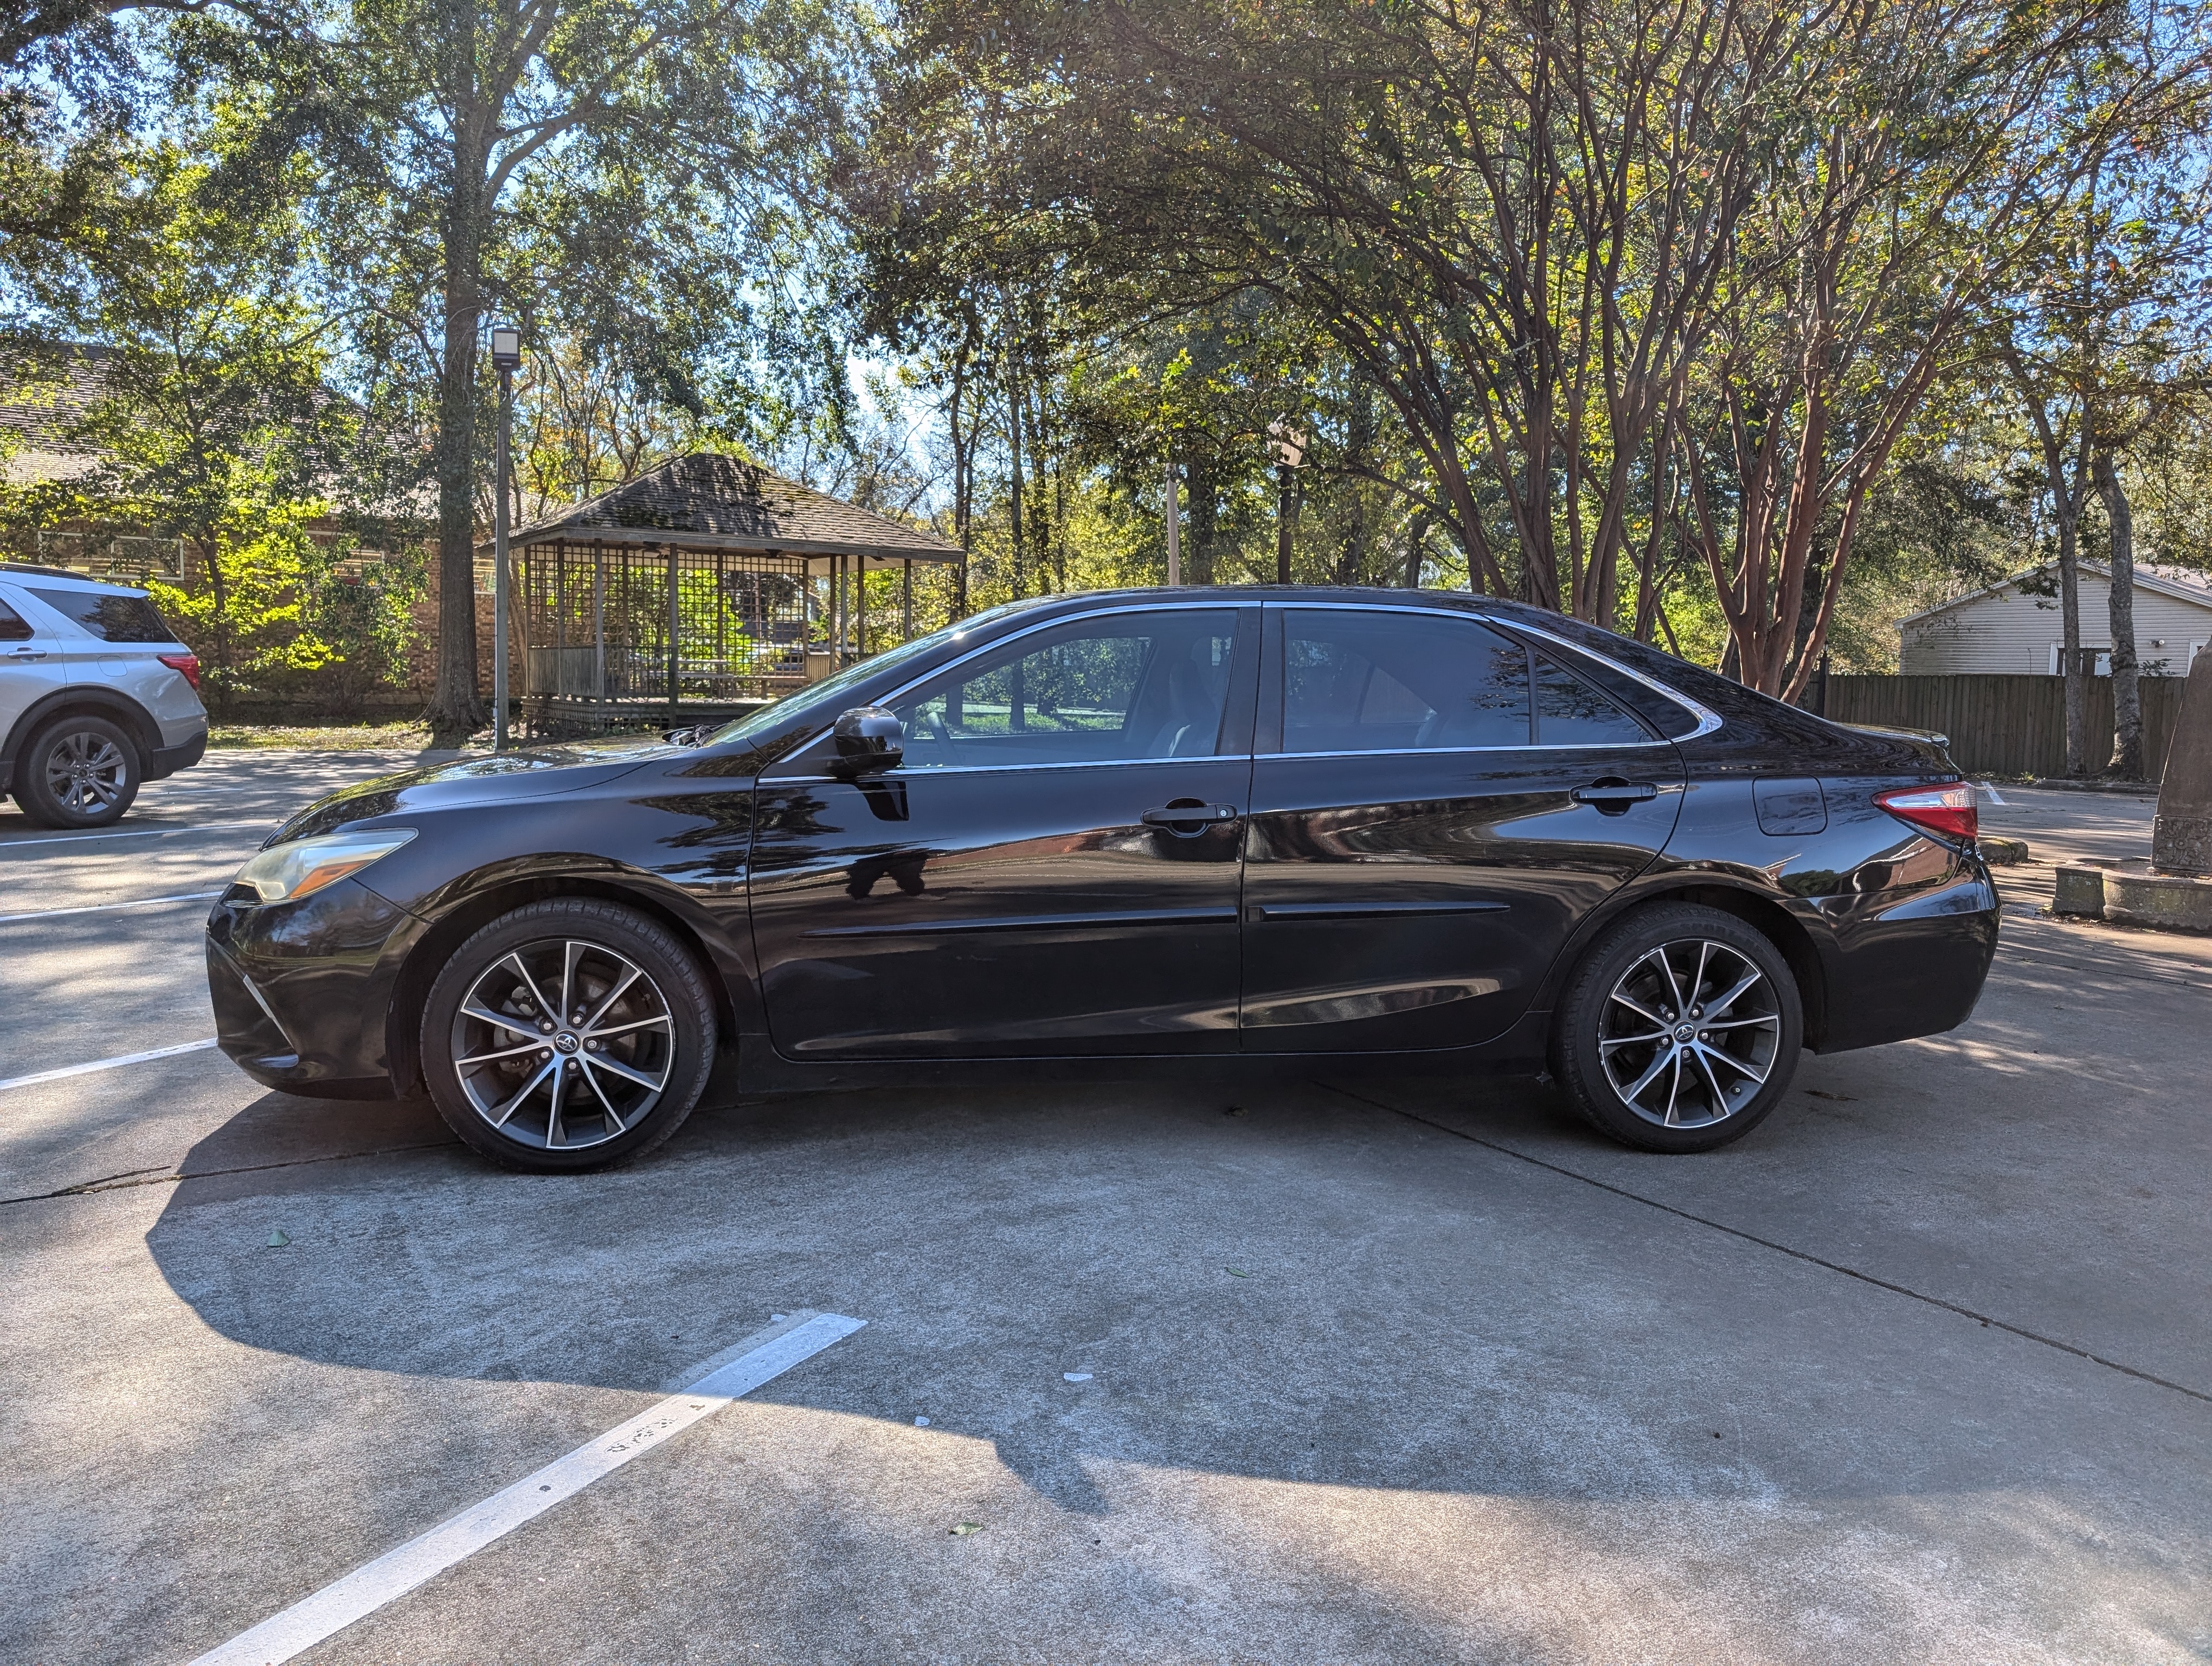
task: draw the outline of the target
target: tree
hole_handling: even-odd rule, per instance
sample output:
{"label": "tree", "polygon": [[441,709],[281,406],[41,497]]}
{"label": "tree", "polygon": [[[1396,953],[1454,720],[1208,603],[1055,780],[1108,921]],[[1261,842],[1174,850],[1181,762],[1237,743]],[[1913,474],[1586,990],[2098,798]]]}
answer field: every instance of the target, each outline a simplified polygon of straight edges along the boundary
{"label": "tree", "polygon": [[[630,277],[646,269],[679,302],[691,293],[684,275],[730,265],[747,225],[736,206],[762,176],[757,141],[763,110],[805,107],[780,91],[811,73],[817,17],[778,12],[788,29],[774,60],[757,55],[756,17],[735,0],[405,0],[325,9],[300,0],[210,0],[207,11],[173,26],[175,61],[198,84],[258,117],[252,156],[311,155],[321,171],[316,211],[331,273],[355,318],[372,391],[419,418],[430,438],[438,519],[439,671],[428,720],[448,741],[485,721],[477,677],[473,553],[488,406],[478,336],[490,309],[526,319],[551,294],[592,286],[605,258]],[[707,321],[728,321],[726,292],[710,288]],[[804,158],[817,149],[794,141],[785,154]],[[684,259],[714,244],[713,260]]]}
{"label": "tree", "polygon": [[91,472],[13,494],[12,515],[46,525],[94,521],[131,523],[191,542],[207,587],[181,582],[165,595],[207,662],[207,687],[219,710],[242,688],[329,663],[333,654],[306,623],[308,593],[321,566],[307,525],[327,514],[359,429],[358,414],[327,390],[331,327],[301,295],[299,231],[289,194],[246,203],[219,187],[213,167],[170,141],[137,150],[114,204],[14,276],[45,323],[100,347],[50,346],[47,357],[94,352],[101,392],[72,437],[100,459]]}
{"label": "tree", "polygon": [[[2144,779],[2137,653],[2133,624],[2134,515],[2121,465],[2136,447],[2158,443],[2212,387],[2212,320],[2202,303],[2204,263],[2212,254],[2212,162],[2204,153],[2208,106],[2200,88],[2197,98],[2169,100],[2157,119],[2091,147],[2024,267],[2024,281],[2001,316],[1995,349],[2035,435],[2056,527],[2064,642],[2069,774],[2087,774],[2086,673],[2081,647],[2076,557],[2081,519],[2093,491],[2105,514],[2116,736],[2108,770],[2126,779]],[[2152,14],[2142,34],[2111,40],[2099,83],[2153,64],[2173,48],[2154,31],[2179,25]]]}

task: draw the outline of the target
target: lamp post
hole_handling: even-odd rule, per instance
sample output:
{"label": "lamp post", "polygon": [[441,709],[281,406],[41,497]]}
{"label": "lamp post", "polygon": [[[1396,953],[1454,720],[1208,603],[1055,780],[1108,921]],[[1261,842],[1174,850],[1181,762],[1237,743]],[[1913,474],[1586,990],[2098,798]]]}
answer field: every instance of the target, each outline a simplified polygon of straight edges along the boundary
{"label": "lamp post", "polygon": [[1269,424],[1270,447],[1277,458],[1279,489],[1277,538],[1277,583],[1287,585],[1291,581],[1291,547],[1302,493],[1297,473],[1304,459],[1308,440],[1306,435],[1286,419]]}
{"label": "lamp post", "polygon": [[495,446],[494,691],[495,751],[504,751],[508,743],[508,596],[507,569],[509,441],[512,407],[512,374],[522,362],[520,330],[511,326],[495,325],[490,331],[490,356],[499,375],[500,392]]}

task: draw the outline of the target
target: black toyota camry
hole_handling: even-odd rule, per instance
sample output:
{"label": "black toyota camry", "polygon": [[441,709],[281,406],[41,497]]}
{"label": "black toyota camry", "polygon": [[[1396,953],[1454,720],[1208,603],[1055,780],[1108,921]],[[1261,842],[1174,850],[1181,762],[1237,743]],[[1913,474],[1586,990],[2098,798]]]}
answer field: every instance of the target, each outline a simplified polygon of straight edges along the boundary
{"label": "black toyota camry", "polygon": [[1936,738],[1829,724],[1620,637],[1508,602],[1437,593],[1269,587],[1098,593],[1003,606],[880,655],[696,741],[552,745],[415,770],[331,794],[291,818],[244,867],[209,919],[209,970],[222,1048],[258,1081],[298,1094],[383,1097],[424,1087],[459,1136],[487,1157],[526,1169],[579,1170],[635,1155],[673,1134],[725,1062],[740,1091],[1015,1060],[1412,1055],[1473,1075],[1542,1069],[1601,1130],[1653,1152],[1703,1151],[1741,1135],[1773,1109],[1804,1049],[1838,1051],[1949,1030],[1972,1012],[1996,948],[1998,899],[1977,849],[1974,800]]}

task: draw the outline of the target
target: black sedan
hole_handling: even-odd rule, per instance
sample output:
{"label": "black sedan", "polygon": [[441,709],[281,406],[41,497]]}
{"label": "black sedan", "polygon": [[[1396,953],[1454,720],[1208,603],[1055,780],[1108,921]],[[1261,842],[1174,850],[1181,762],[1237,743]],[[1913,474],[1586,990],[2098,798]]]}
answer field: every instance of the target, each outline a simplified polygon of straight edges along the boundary
{"label": "black sedan", "polygon": [[425,1087],[457,1134],[485,1156],[523,1168],[574,1170],[635,1155],[673,1134],[727,1060],[738,1088],[846,1083],[929,1062],[1264,1055],[1344,1064],[1352,1055],[1413,1055],[1471,1073],[1545,1071],[1601,1130],[1653,1152],[1707,1150],[1743,1134],[1777,1104],[1802,1049],[1838,1051],[1949,1030],[1972,1012],[1996,949],[1998,897],[1976,848],[1975,800],[1935,737],[1835,726],[1615,635],[1492,599],[1425,593],[1273,587],[1090,593],[1006,605],[880,655],[696,742],[550,746],[419,769],[334,793],[290,819],[244,868],[210,916],[208,963],[222,1048],[258,1081],[298,1094],[383,1097]]}

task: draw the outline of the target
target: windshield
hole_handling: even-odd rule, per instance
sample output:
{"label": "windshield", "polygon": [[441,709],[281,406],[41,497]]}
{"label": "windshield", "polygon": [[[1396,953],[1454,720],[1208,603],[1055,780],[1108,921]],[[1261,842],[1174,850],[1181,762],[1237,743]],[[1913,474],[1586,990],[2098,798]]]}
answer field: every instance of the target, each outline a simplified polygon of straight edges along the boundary
{"label": "windshield", "polygon": [[826,720],[844,709],[846,698],[854,685],[879,673],[919,658],[933,648],[1006,613],[1034,605],[1035,599],[1002,604],[870,657],[712,732],[701,744],[704,745],[757,743],[788,732],[795,725],[811,720]]}

